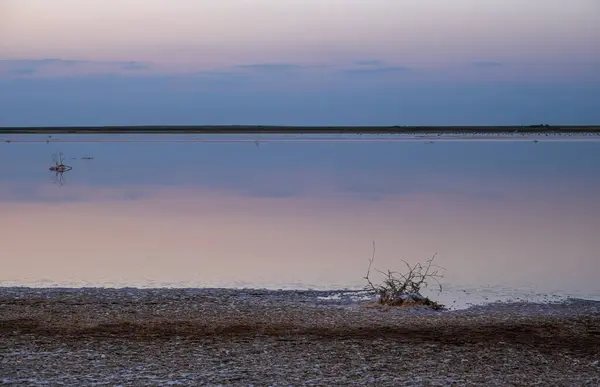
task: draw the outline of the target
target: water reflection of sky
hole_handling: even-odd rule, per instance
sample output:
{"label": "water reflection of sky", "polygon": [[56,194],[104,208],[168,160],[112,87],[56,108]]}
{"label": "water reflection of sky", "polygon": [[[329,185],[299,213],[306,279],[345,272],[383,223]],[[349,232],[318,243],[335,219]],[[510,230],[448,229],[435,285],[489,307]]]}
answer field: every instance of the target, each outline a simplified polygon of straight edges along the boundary
{"label": "water reflection of sky", "polygon": [[[252,141],[239,143],[197,142],[100,143],[94,142],[18,143],[2,144],[1,165],[14,167],[3,168],[0,175],[3,183],[38,184],[47,181],[47,165],[51,164],[53,153],[63,152],[67,163],[74,166],[74,171],[67,176],[71,185],[122,187],[120,186],[194,186],[232,190],[244,194],[263,196],[298,196],[324,188],[372,197],[420,192],[468,191],[469,194],[492,198],[499,193],[493,186],[509,182],[520,183],[513,190],[535,183],[556,190],[566,190],[567,186],[595,186],[598,181],[596,174],[600,161],[599,144],[594,142],[551,142],[535,144],[531,142],[449,142],[438,141],[433,144],[418,142],[347,143],[341,142],[304,142],[268,143],[269,136],[261,135],[263,142],[256,146]],[[140,136],[155,140],[157,136]],[[94,160],[81,160],[90,155]],[[184,135],[170,138],[185,139]],[[572,190],[575,195],[582,191]]]}
{"label": "water reflection of sky", "polygon": [[[3,231],[3,280],[38,280],[63,281],[79,279],[100,283],[120,281],[137,285],[151,281],[197,281],[200,285],[217,281],[227,284],[242,282],[259,286],[271,283],[327,285],[334,283],[351,286],[359,282],[374,238],[378,245],[378,261],[383,267],[396,265],[395,257],[423,259],[438,251],[441,264],[449,269],[448,282],[477,284],[502,283],[600,291],[595,281],[600,273],[600,243],[594,231],[600,229],[600,176],[600,142],[579,142],[421,142],[270,142],[264,134],[259,147],[252,143],[157,142],[123,143],[110,142],[0,143],[0,159],[0,226]],[[66,186],[56,187],[48,170],[54,152],[62,152],[73,170],[65,173]]]}

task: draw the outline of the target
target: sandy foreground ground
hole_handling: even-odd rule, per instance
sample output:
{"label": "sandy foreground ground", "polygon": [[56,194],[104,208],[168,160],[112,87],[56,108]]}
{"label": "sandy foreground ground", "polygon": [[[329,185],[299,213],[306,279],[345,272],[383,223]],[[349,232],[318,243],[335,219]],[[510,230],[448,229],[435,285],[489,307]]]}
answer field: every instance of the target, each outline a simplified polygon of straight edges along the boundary
{"label": "sandy foreground ground", "polygon": [[575,300],[551,304],[510,303],[481,306],[459,311],[438,311],[374,306],[374,302],[357,300],[353,292],[284,291],[208,289],[56,289],[0,288],[0,384],[12,385],[85,386],[162,386],[177,385],[288,386],[311,385],[334,386],[418,386],[479,385],[600,386],[600,302]]}

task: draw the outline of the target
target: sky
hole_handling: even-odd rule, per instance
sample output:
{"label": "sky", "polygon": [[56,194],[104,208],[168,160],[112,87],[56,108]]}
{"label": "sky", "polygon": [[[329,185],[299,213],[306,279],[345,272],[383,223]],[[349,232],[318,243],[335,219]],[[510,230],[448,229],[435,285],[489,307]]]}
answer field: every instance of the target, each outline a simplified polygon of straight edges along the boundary
{"label": "sky", "polygon": [[0,126],[215,124],[300,125],[462,125],[597,124],[600,119],[600,6],[597,0],[484,0],[404,0],[400,1],[380,0],[114,0],[92,1],[62,0],[0,0]]}

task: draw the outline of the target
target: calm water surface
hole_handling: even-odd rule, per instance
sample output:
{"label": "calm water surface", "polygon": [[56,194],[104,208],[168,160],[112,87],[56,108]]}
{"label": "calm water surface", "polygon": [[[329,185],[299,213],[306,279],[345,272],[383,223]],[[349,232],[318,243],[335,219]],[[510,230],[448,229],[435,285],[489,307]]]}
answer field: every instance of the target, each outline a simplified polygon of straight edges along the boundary
{"label": "calm water surface", "polygon": [[[403,269],[401,258],[412,263],[425,260],[437,252],[436,263],[446,268],[444,283],[454,300],[469,292],[471,298],[492,299],[538,293],[600,297],[600,141],[569,141],[390,141],[384,136],[313,136],[308,137],[267,135],[238,136],[138,135],[55,135],[52,139],[39,135],[3,135],[0,144],[0,265],[0,285],[57,286],[166,286],[301,288],[362,288],[373,241],[377,244],[375,266],[382,269]],[[61,183],[48,168],[59,151],[73,170],[65,172]]]}

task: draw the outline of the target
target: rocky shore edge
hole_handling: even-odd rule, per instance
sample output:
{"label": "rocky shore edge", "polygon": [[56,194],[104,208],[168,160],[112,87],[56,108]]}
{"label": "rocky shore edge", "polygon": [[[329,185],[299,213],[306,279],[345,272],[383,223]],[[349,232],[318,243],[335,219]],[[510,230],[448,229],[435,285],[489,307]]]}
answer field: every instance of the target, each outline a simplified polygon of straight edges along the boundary
{"label": "rocky shore edge", "polygon": [[[52,384],[66,375],[81,383],[90,380],[137,385],[164,385],[170,383],[189,385],[362,385],[373,382],[377,385],[451,385],[455,383],[494,385],[507,383],[529,385],[546,381],[545,385],[600,384],[600,302],[574,299],[551,303],[495,303],[462,310],[433,310],[423,307],[383,307],[358,291],[278,291],[254,289],[177,289],[27,288],[0,288],[0,354],[0,374],[8,375],[4,382],[33,379]],[[105,365],[91,373],[82,371],[81,358],[83,352]],[[48,366],[49,356],[62,368],[63,374]],[[147,373],[122,372],[141,366]],[[152,381],[139,375],[154,374]],[[56,357],[56,353],[69,353],[66,357]]]}

